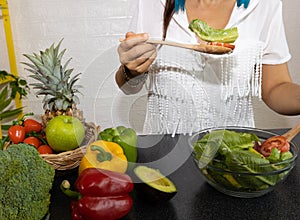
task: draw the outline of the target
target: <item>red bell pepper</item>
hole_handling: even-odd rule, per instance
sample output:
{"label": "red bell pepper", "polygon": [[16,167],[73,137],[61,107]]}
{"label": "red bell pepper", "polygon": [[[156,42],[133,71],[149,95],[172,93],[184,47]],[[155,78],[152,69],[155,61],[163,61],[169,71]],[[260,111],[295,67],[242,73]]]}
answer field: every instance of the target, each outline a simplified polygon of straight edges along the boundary
{"label": "red bell pepper", "polygon": [[101,219],[110,220],[115,220],[124,217],[132,209],[133,201],[129,194],[133,189],[134,185],[131,179],[127,174],[110,171],[97,168],[86,168],[78,177],[74,184],[76,191],[72,191],[70,188],[70,183],[66,180],[61,183],[61,188],[65,194],[78,200],[71,201],[72,220],[97,220]]}

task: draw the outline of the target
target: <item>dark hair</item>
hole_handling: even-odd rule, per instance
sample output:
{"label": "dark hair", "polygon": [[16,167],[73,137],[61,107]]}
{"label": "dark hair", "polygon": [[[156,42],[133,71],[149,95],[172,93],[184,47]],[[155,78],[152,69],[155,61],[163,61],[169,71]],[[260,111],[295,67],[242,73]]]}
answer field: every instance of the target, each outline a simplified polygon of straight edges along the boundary
{"label": "dark hair", "polygon": [[175,4],[175,0],[166,0],[165,10],[164,11],[163,28],[163,35],[162,37],[164,41],[165,39],[167,34],[167,30],[173,15],[175,11],[174,8]]}

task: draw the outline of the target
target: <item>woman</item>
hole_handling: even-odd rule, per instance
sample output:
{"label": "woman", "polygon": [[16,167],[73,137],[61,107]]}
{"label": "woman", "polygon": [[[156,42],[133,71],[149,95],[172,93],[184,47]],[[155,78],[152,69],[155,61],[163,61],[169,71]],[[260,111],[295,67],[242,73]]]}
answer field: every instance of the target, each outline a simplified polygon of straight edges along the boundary
{"label": "woman", "polygon": [[[252,102],[254,95],[260,98],[272,109],[280,114],[295,115],[300,113],[300,87],[292,82],[290,77],[287,63],[291,56],[287,45],[282,16],[282,0],[237,0],[160,0],[144,1],[140,0],[135,19],[135,32],[127,32],[125,40],[121,42],[118,48],[119,57],[122,64],[116,74],[116,81],[119,87],[127,94],[137,93],[145,84],[148,91],[148,103],[144,129],[146,133],[190,133],[207,127],[237,125],[255,127]],[[237,26],[239,34],[233,53],[222,55],[214,55],[201,53],[189,50],[154,45],[145,42],[150,38],[155,38],[186,43],[196,43],[200,41],[188,27],[189,23],[195,19],[200,19],[206,22],[215,29],[223,29]]]}

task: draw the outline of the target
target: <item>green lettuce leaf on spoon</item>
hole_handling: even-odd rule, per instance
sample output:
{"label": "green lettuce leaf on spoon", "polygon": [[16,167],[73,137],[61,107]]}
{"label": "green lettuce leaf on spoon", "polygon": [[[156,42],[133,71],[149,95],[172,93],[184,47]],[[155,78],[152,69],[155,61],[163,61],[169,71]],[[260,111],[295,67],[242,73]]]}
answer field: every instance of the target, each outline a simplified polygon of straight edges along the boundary
{"label": "green lettuce leaf on spoon", "polygon": [[215,29],[211,27],[205,22],[199,19],[194,19],[189,25],[189,29],[195,33],[201,40],[209,42],[231,43],[234,43],[238,37],[238,31],[237,27],[234,27],[226,29]]}

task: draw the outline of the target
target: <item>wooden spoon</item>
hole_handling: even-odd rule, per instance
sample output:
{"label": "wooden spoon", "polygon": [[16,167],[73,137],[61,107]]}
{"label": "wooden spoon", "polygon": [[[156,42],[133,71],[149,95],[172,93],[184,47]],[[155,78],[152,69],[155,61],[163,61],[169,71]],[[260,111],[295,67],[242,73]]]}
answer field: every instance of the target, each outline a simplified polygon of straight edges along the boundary
{"label": "wooden spoon", "polygon": [[298,124],[288,131],[281,136],[285,137],[288,142],[290,142],[300,131],[300,123],[298,123]]}
{"label": "wooden spoon", "polygon": [[147,43],[165,45],[177,47],[194,50],[200,52],[211,54],[224,54],[232,52],[232,49],[227,47],[216,45],[210,45],[205,43],[193,44],[187,44],[169,41],[158,40],[152,39],[147,40]]}

